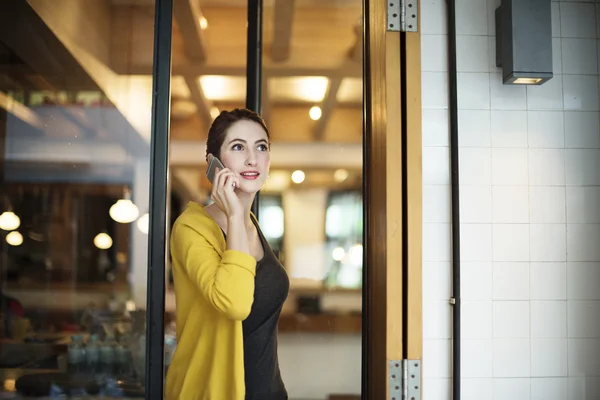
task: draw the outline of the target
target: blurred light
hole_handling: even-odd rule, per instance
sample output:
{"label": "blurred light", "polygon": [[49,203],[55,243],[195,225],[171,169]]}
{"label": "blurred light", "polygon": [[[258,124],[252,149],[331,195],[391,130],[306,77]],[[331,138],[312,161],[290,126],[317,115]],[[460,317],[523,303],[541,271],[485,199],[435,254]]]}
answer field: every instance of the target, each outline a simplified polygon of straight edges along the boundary
{"label": "blurred light", "polygon": [[358,266],[362,265],[363,257],[363,246],[360,244],[355,244],[350,248],[349,253],[350,262],[355,265]]}
{"label": "blurred light", "polygon": [[7,231],[11,231],[17,229],[20,225],[20,218],[15,214],[11,211],[4,211],[0,216],[0,228]]}
{"label": "blurred light", "polygon": [[94,245],[98,248],[104,250],[108,249],[112,246],[113,242],[112,238],[107,234],[105,233],[99,233],[94,239]]}
{"label": "blurred light", "polygon": [[14,379],[6,379],[3,384],[3,386],[4,390],[8,392],[12,392],[16,391],[16,380]]}
{"label": "blurred light", "polygon": [[344,259],[345,255],[345,250],[341,247],[336,247],[338,248],[334,248],[332,252],[332,258],[336,261],[340,261]]}
{"label": "blurred light", "polygon": [[140,231],[145,234],[148,234],[149,228],[149,214],[145,212],[137,221],[137,226]]}
{"label": "blurred light", "polygon": [[237,101],[241,98],[246,98],[246,77],[237,76],[205,75],[199,78],[202,89],[207,99],[213,101]]}
{"label": "blurred light", "polygon": [[343,182],[344,181],[348,178],[349,174],[347,170],[343,169],[339,169],[334,172],[334,177],[335,181],[339,182]]}
{"label": "blurred light", "polygon": [[265,206],[261,211],[261,227],[265,237],[271,239],[278,239],[282,237],[284,232],[284,213],[282,208],[278,206]]}
{"label": "blurred light", "polygon": [[116,256],[117,262],[121,264],[123,264],[127,262],[127,257],[126,253],[122,252],[118,252]]}
{"label": "blurred light", "polygon": [[309,114],[310,118],[313,120],[319,120],[322,114],[321,108],[317,106],[314,106],[310,109]]}
{"label": "blurred light", "polygon": [[319,103],[323,101],[329,82],[329,78],[322,76],[296,76],[292,77],[275,77],[269,78],[268,83],[269,98],[273,101],[286,101],[295,100],[299,101]]}
{"label": "blurred light", "polygon": [[121,199],[114,203],[109,210],[109,213],[112,219],[120,223],[129,223],[137,219],[139,215],[139,211],[136,205],[128,199]]}
{"label": "blurred light", "polygon": [[213,119],[215,119],[219,116],[220,112],[220,110],[216,107],[212,106],[210,110],[210,114]]}
{"label": "blurred light", "polygon": [[204,30],[208,28],[208,23],[207,19],[203,16],[200,16],[199,19],[199,24],[202,30]]}
{"label": "blurred light", "polygon": [[131,312],[136,310],[136,305],[134,301],[133,300],[130,300],[126,301],[126,310]]}
{"label": "blurred light", "polygon": [[14,246],[18,246],[22,244],[23,242],[23,237],[20,232],[16,231],[11,231],[6,237],[6,242],[10,245]]}
{"label": "blurred light", "polygon": [[294,183],[298,184],[302,183],[305,179],[305,174],[304,172],[300,170],[297,170],[292,173],[291,178]]}

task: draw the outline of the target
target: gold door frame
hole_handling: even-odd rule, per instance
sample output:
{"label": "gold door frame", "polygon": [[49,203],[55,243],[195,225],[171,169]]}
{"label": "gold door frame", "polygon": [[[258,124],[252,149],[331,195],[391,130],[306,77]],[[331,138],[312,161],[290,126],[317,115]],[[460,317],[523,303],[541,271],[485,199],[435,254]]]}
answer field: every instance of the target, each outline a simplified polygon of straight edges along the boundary
{"label": "gold door frame", "polygon": [[364,162],[365,228],[365,269],[363,351],[363,399],[384,399],[389,398],[388,361],[401,359],[422,360],[422,162],[420,32],[387,32],[387,2],[380,0],[364,0],[364,103],[365,115]]}

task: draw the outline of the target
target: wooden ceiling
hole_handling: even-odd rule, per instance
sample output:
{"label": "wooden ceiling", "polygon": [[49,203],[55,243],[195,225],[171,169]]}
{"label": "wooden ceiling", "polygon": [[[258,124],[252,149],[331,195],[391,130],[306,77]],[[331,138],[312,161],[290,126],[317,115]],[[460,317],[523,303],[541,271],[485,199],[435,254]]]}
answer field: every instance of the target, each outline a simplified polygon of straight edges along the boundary
{"label": "wooden ceiling", "polygon": [[[0,108],[12,103],[6,94],[11,90],[100,91],[122,114],[145,142],[149,144],[154,34],[154,0],[19,0],[0,4]],[[362,59],[361,26],[362,2],[357,0],[266,0],[264,4],[263,27],[263,57],[262,114],[269,126],[274,142],[311,144],[346,144],[359,146],[362,141]],[[172,54],[172,104],[171,137],[174,142],[203,142],[215,110],[244,106],[246,79],[246,0],[175,0]],[[321,118],[315,122],[308,116],[312,106],[321,107]],[[53,129],[43,133],[51,137],[74,129],[63,129],[55,124]],[[25,4],[38,20],[21,19],[24,7],[16,4]],[[65,121],[79,118],[78,126],[86,126],[85,118],[68,111]],[[106,137],[106,126],[97,131],[98,138]],[[94,129],[93,124],[87,123],[87,130]],[[137,143],[129,138],[121,142]],[[22,115],[32,112],[25,107]]]}
{"label": "wooden ceiling", "polygon": [[[263,56],[262,115],[270,126],[275,140],[298,142],[316,141],[360,143],[362,131],[361,3],[357,1],[310,1],[274,0],[265,4],[263,19]],[[247,10],[244,1],[208,1],[180,0],[175,2],[172,59],[173,82],[172,139],[204,140],[206,131],[212,119],[211,110],[245,106],[246,44],[246,28]],[[148,76],[152,70],[153,53],[152,44],[148,39],[153,33],[153,1],[113,0],[113,21],[111,54],[112,68],[120,74]],[[322,108],[322,116],[317,122],[310,120],[308,110],[315,105]]]}

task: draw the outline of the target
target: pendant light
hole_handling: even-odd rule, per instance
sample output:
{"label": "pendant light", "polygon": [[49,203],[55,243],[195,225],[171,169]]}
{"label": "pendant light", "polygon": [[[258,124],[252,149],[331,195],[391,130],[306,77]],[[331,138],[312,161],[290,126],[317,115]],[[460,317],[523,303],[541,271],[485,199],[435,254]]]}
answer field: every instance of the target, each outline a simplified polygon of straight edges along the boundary
{"label": "pendant light", "polygon": [[113,241],[111,237],[106,233],[104,232],[100,232],[102,233],[97,234],[93,241],[95,246],[100,249],[103,250],[110,249],[108,248],[112,247]]}
{"label": "pendant light", "polygon": [[137,206],[131,201],[130,197],[131,197],[129,189],[126,189],[124,198],[119,200],[114,204],[113,204],[109,210],[109,213],[112,219],[120,223],[129,223],[135,221],[139,215],[139,211]]}
{"label": "pendant light", "polygon": [[4,211],[0,216],[0,229],[8,231],[12,231],[17,229],[20,225],[20,219],[14,212],[10,211]]}
{"label": "pendant light", "polygon": [[144,234],[148,234],[149,230],[149,215],[148,213],[144,213],[137,221],[137,226],[140,232]]}
{"label": "pendant light", "polygon": [[20,246],[23,242],[23,237],[20,232],[16,231],[12,231],[7,235],[5,239],[8,244],[12,246]]}

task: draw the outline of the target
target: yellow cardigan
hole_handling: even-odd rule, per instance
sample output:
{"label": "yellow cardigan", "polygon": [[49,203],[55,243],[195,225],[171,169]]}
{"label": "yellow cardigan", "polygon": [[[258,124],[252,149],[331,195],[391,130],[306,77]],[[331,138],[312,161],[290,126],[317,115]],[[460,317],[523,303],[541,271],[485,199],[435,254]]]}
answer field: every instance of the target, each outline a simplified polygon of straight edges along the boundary
{"label": "yellow cardigan", "polygon": [[174,224],[170,241],[175,294],[176,300],[177,347],[167,373],[165,396],[166,400],[243,400],[245,395],[242,322],[249,314],[253,302],[256,261],[251,255],[233,250],[226,250],[226,243],[221,229],[201,205],[190,203]]}

